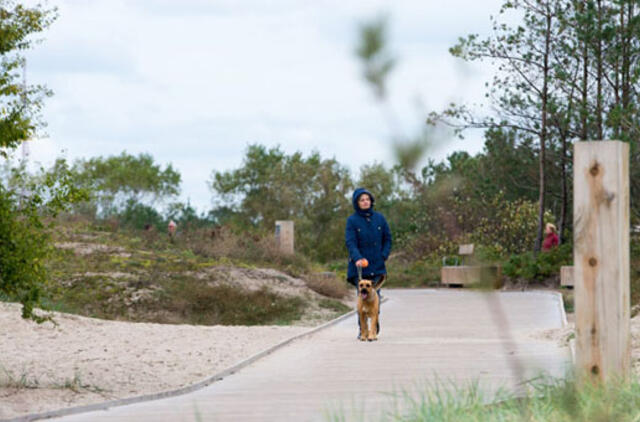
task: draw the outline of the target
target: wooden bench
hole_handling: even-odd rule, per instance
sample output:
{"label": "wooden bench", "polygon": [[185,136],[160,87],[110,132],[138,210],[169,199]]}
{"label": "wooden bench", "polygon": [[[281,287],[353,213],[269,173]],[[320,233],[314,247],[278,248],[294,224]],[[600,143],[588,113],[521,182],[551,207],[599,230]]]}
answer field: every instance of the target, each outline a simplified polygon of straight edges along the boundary
{"label": "wooden bench", "polygon": [[464,286],[479,283],[496,288],[502,287],[503,279],[500,265],[465,265],[465,261],[468,261],[473,254],[474,250],[474,244],[464,244],[459,246],[458,254],[461,258],[454,257],[456,264],[462,265],[446,265],[449,257],[443,257],[443,265],[441,268],[441,284],[448,286]]}

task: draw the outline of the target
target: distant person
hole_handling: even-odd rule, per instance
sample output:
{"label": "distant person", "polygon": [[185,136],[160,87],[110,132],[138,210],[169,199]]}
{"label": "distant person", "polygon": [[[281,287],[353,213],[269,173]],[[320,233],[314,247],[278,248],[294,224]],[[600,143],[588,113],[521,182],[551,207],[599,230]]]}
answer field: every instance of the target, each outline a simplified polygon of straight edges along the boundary
{"label": "distant person", "polygon": [[174,236],[177,229],[177,225],[173,220],[169,220],[171,221],[168,224],[168,233],[170,238],[173,239]]}
{"label": "distant person", "polygon": [[346,221],[345,241],[349,255],[347,281],[357,287],[358,283],[358,266],[362,271],[362,277],[372,281],[375,286],[380,286],[384,280],[387,273],[385,263],[391,251],[392,241],[391,233],[387,222],[382,214],[373,210],[375,201],[374,197],[367,189],[359,188],[354,191],[352,198],[353,207],[355,212]]}
{"label": "distant person", "polygon": [[559,242],[559,238],[557,234],[557,230],[555,225],[551,223],[547,223],[544,230],[545,236],[542,246],[542,251],[548,251],[558,246]]}

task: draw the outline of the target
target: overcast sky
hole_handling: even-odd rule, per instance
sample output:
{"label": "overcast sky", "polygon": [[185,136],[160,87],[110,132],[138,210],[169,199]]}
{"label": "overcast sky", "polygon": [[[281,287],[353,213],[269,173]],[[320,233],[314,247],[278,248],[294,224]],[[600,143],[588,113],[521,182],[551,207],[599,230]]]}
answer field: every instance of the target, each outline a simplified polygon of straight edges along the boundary
{"label": "overcast sky", "polygon": [[[48,138],[29,142],[30,160],[48,165],[57,157],[74,158],[148,152],[161,164],[172,163],[182,175],[182,201],[189,200],[200,212],[210,209],[212,194],[207,185],[213,172],[239,168],[248,144],[259,143],[270,147],[279,145],[286,153],[319,151],[324,158],[334,158],[349,167],[355,175],[362,164],[377,162],[393,165],[390,141],[392,134],[383,113],[361,75],[361,67],[354,54],[359,24],[386,12],[389,17],[391,47],[399,61],[390,79],[391,106],[401,118],[402,131],[409,135],[421,129],[427,111],[440,109],[450,102],[482,103],[485,83],[491,74],[488,66],[464,63],[449,56],[448,50],[460,35],[489,32],[489,14],[496,14],[501,2],[494,0],[408,1],[302,0],[53,0],[48,3],[59,8],[59,18],[44,35],[44,41],[28,54],[27,82],[45,84],[54,91],[43,112]],[[431,157],[440,160],[453,150],[481,151],[481,133],[474,133],[464,141],[444,139],[442,145],[429,151]]]}

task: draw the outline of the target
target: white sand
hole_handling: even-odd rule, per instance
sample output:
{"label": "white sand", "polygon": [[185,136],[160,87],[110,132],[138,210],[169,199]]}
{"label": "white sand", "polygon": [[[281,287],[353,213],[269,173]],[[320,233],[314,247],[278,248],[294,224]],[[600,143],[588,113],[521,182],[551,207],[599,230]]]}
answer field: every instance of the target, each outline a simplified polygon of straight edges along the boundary
{"label": "white sand", "polygon": [[[568,314],[568,325],[560,329],[556,329],[540,331],[532,334],[534,338],[558,342],[559,345],[564,346],[568,345],[570,339],[575,337],[575,327],[574,314]],[[631,348],[632,355],[631,358],[632,371],[636,376],[640,376],[640,313],[630,320]]]}
{"label": "white sand", "polygon": [[[0,419],[134,396],[179,388],[200,381],[284,340],[308,330],[309,326],[270,326],[262,327],[173,325],[108,321],[58,313],[54,317],[59,326],[50,323],[38,324],[21,318],[19,305],[0,302]],[[631,320],[632,348],[632,363],[635,374],[640,375],[640,315]],[[535,333],[534,337],[566,344],[575,328],[570,314],[568,327]]]}
{"label": "white sand", "polygon": [[19,304],[0,303],[0,419],[39,412],[174,389],[200,381],[284,340],[310,329],[302,326],[274,326],[250,327],[170,325],[108,321],[58,313],[54,317],[59,326],[48,323],[39,325],[21,318]]}

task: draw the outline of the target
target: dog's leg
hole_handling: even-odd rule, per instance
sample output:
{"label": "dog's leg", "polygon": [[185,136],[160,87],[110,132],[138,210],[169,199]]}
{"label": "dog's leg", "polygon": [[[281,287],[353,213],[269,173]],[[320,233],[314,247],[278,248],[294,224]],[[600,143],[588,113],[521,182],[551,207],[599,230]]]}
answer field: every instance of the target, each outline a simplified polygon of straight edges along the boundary
{"label": "dog's leg", "polygon": [[378,316],[377,312],[372,315],[371,320],[371,329],[369,330],[368,341],[376,341],[377,339],[376,328],[378,321]]}
{"label": "dog's leg", "polygon": [[368,327],[367,325],[368,323],[366,315],[364,312],[359,312],[360,328],[361,332],[360,333],[360,340],[365,342],[368,338]]}
{"label": "dog's leg", "polygon": [[374,306],[371,312],[371,326],[369,332],[368,341],[377,341],[377,328],[379,316],[379,298],[376,297]]}

